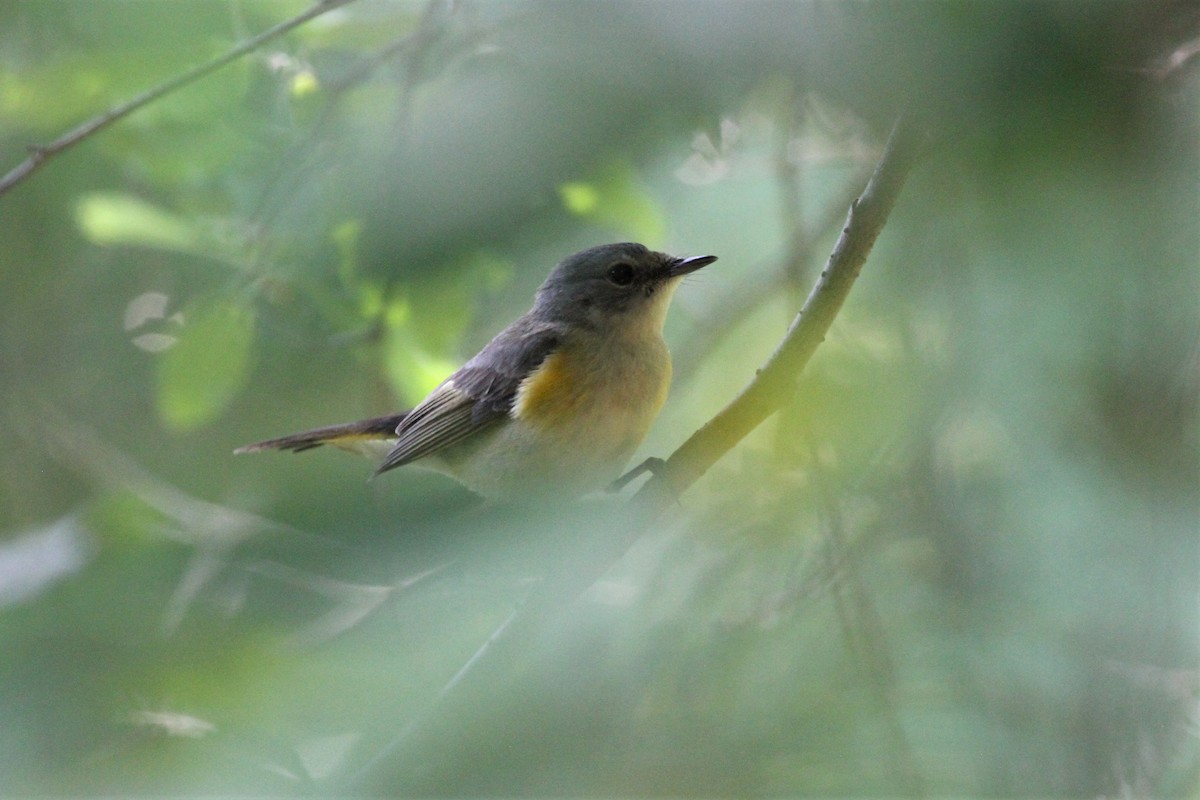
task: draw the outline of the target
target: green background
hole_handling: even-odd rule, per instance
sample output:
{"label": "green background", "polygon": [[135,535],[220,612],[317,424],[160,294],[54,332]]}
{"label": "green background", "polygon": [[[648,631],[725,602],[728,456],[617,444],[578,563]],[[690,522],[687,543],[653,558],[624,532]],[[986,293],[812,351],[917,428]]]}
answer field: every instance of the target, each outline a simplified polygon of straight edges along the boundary
{"label": "green background", "polygon": [[[1200,74],[1190,53],[1200,22],[1190,3],[408,3],[358,0],[151,104],[52,160],[0,201],[0,794],[778,795],[1198,796],[1198,493]],[[721,257],[681,286],[665,333],[676,357],[676,386],[640,456],[668,454],[751,380],[797,311],[902,107],[935,133],[848,302],[786,409],[731,452],[579,599],[549,604],[440,700],[437,693],[544,577],[559,574],[579,548],[619,535],[625,498],[604,496],[545,513],[485,508],[444,477],[410,468],[367,483],[370,464],[337,452],[233,457],[238,444],[411,405],[520,312],[558,258],[592,244],[633,239],[677,254]],[[14,2],[0,5],[0,170],[65,130],[305,9],[297,2]]]}

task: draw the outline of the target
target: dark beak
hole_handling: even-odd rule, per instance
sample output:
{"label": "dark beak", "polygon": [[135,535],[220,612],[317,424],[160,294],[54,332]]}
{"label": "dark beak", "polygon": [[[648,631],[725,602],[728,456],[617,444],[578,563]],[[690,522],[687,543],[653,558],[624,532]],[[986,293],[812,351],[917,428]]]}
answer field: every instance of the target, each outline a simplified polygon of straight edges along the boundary
{"label": "dark beak", "polygon": [[716,261],[718,257],[711,255],[676,259],[669,267],[668,276],[672,278],[679,277],[695,271]]}

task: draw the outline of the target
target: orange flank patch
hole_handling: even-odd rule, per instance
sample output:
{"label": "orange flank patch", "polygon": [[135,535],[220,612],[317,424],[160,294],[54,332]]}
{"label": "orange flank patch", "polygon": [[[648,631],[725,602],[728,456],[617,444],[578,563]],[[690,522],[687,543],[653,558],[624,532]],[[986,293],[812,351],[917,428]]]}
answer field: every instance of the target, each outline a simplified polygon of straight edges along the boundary
{"label": "orange flank patch", "polygon": [[479,459],[487,459],[484,470],[469,464],[472,474],[501,492],[501,485],[559,486],[570,492],[591,491],[615,479],[644,437],[666,397],[671,371],[667,349],[659,336],[643,336],[636,329],[623,335],[581,333],[550,355],[521,382],[511,412],[512,424],[498,427],[488,444],[474,452]]}
{"label": "orange flank patch", "polygon": [[539,367],[521,385],[515,409],[517,418],[544,427],[552,427],[573,421],[581,410],[581,405],[587,401],[588,376],[579,374],[580,370],[571,368],[568,363],[570,359],[564,357],[564,351],[560,350],[547,357]]}
{"label": "orange flank patch", "polygon": [[624,352],[608,350],[600,358],[577,355],[579,351],[568,346],[550,355],[520,386],[514,407],[514,417],[545,430],[555,430],[564,433],[582,428],[602,441],[619,442],[629,439],[640,441],[665,400],[670,379],[670,365],[665,349],[646,352],[634,346]]}

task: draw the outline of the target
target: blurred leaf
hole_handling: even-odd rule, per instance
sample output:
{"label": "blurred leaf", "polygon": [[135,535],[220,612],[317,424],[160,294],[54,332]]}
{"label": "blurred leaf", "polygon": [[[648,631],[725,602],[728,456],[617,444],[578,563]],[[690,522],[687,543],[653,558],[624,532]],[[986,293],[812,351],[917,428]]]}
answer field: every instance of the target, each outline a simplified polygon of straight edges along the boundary
{"label": "blurred leaf", "polygon": [[201,238],[195,226],[176,215],[131,195],[115,193],[94,193],[84,196],[78,203],[76,209],[77,224],[86,237],[93,243],[106,246],[119,245],[133,245],[185,252],[194,252],[197,248]]}
{"label": "blurred leaf", "polygon": [[0,608],[31,599],[58,582],[83,569],[92,556],[93,546],[87,529],[73,516],[67,516],[38,529],[24,532],[12,538],[0,542]]}
{"label": "blurred leaf", "polygon": [[568,182],[560,185],[559,193],[565,208],[571,213],[598,226],[609,229],[619,236],[639,241],[653,247],[660,246],[665,239],[666,229],[665,219],[656,201],[650,196],[632,168],[619,162],[606,167],[594,180]]}
{"label": "blurred leaf", "polygon": [[178,343],[159,358],[156,402],[160,417],[167,426],[180,431],[192,430],[209,422],[221,413],[246,382],[251,359],[254,324],[253,314],[247,309],[232,302],[217,305],[191,315],[191,321],[183,328]]}
{"label": "blurred leaf", "polygon": [[105,546],[116,545],[145,546],[161,540],[161,532],[169,522],[162,512],[151,507],[133,491],[121,491],[108,494],[91,505],[87,510],[85,521],[88,527],[95,532]]}
{"label": "blurred leaf", "polygon": [[384,342],[384,364],[386,373],[397,394],[410,403],[417,403],[457,368],[455,362],[432,354],[421,347],[413,330],[411,310],[406,302],[396,301],[387,309]]}
{"label": "blurred leaf", "polygon": [[437,280],[423,281],[414,288],[410,303],[410,331],[422,348],[436,352],[448,352],[454,349],[472,316],[474,292],[473,282],[466,279],[464,274],[456,269]]}
{"label": "blurred leaf", "polygon": [[600,197],[597,188],[591,184],[580,182],[570,182],[560,186],[560,192],[564,204],[568,211],[578,216],[585,217],[595,213],[600,203]]}
{"label": "blurred leaf", "polygon": [[309,69],[303,69],[292,76],[290,83],[290,90],[293,97],[299,99],[317,92],[320,88],[320,83],[317,77],[313,71]]}
{"label": "blurred leaf", "polygon": [[[78,123],[81,117],[97,108],[104,99],[100,94],[107,84],[104,77],[97,74],[95,67],[84,59],[62,58],[55,63],[34,70],[0,70],[0,120],[9,125],[48,130]],[[43,102],[49,91],[54,91],[56,103]]]}
{"label": "blurred leaf", "polygon": [[[54,6],[33,2],[7,2],[0,16],[19,9],[15,19],[0,17],[7,35],[0,47],[0,119],[15,126],[46,130],[73,125],[216,54],[232,41],[228,11],[202,0],[178,0],[169,4],[144,4],[131,14],[115,14],[112,3],[73,3]],[[265,25],[275,18],[270,12],[263,17]]]}

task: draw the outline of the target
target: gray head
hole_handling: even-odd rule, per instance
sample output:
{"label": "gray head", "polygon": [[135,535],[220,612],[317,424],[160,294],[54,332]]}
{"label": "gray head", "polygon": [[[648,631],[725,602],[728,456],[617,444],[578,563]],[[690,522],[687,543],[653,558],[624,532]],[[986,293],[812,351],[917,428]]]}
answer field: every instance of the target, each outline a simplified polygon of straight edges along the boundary
{"label": "gray head", "polygon": [[671,294],[683,276],[718,260],[712,255],[681,258],[650,250],[639,243],[617,243],[598,246],[574,254],[561,261],[538,290],[534,308],[536,313],[552,318],[599,327],[619,320],[628,325],[630,313],[643,316],[646,323],[661,329]]}

